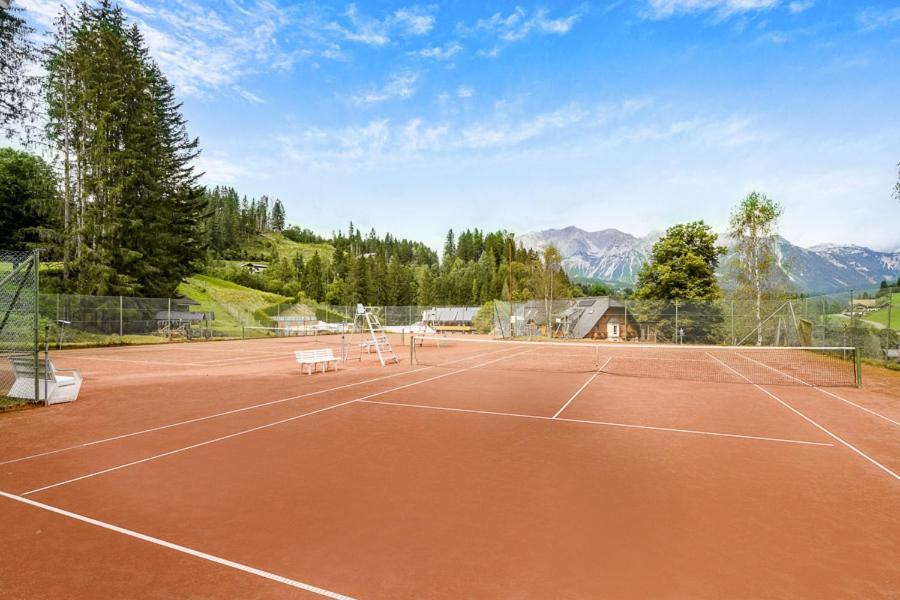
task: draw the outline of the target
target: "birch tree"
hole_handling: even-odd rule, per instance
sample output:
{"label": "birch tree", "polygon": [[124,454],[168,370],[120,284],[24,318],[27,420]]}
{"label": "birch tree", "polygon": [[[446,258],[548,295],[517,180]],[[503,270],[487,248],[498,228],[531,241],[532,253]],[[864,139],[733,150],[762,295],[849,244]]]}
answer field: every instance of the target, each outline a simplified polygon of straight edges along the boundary
{"label": "birch tree", "polygon": [[754,299],[754,312],[758,346],[763,344],[762,317],[762,306],[763,294],[770,281],[777,262],[776,245],[778,221],[783,212],[782,207],[764,194],[753,191],[744,198],[732,214],[730,220],[729,235],[735,244],[736,257],[735,274],[739,284],[748,287]]}

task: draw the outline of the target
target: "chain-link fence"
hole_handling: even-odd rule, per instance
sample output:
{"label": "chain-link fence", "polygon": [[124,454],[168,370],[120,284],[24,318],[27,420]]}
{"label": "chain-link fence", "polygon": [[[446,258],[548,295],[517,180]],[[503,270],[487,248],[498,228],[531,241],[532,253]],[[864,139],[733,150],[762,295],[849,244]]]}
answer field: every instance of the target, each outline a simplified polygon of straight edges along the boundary
{"label": "chain-link fence", "polygon": [[754,299],[734,297],[711,303],[612,299],[608,297],[513,302],[495,301],[492,308],[493,334],[503,338],[545,338],[584,339],[668,344],[753,345],[774,346],[859,347],[863,357],[876,360],[893,360],[900,338],[895,325],[900,318],[900,291],[888,289],[867,294],[862,298],[849,293],[800,298],[765,298],[757,305]]}
{"label": "chain-link fence", "polygon": [[28,252],[0,251],[0,411],[40,398],[39,383],[38,329],[37,308],[39,262],[37,253]]}
{"label": "chain-link fence", "polygon": [[[259,306],[234,297],[227,297],[212,290],[205,290],[194,298],[144,298],[58,294],[44,294],[40,296],[39,309],[41,338],[46,335],[50,345],[57,348],[80,346],[135,344],[218,339],[230,339],[347,333],[353,329],[357,305],[327,305],[286,300],[275,304]],[[437,306],[368,306],[387,331],[401,333],[474,332],[488,333],[491,329],[491,317],[474,319],[479,313],[490,315],[484,307],[474,306],[455,307]]]}

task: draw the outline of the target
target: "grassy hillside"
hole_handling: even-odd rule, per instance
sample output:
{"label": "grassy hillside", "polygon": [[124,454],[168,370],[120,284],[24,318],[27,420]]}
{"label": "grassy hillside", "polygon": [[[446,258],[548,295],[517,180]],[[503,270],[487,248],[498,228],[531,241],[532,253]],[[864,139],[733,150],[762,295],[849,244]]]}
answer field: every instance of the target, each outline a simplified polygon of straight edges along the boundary
{"label": "grassy hillside", "polygon": [[210,311],[215,313],[215,329],[223,332],[240,335],[241,324],[251,326],[271,324],[266,317],[268,311],[291,300],[283,296],[252,289],[221,279],[206,275],[194,275],[178,287],[179,293],[199,303],[199,307],[192,309],[198,311]]}
{"label": "grassy hillside", "polygon": [[279,233],[266,233],[258,236],[241,247],[241,252],[248,260],[252,260],[265,262],[271,259],[276,253],[280,257],[292,258],[299,253],[306,260],[310,259],[317,251],[323,259],[331,260],[335,250],[329,243],[299,243],[288,239]]}
{"label": "grassy hillside", "polygon": [[[891,320],[890,327],[893,329],[900,329],[900,293],[893,293],[891,296],[891,305],[890,314]],[[864,319],[871,321],[887,326],[889,310],[886,305],[884,308],[866,315]]]}

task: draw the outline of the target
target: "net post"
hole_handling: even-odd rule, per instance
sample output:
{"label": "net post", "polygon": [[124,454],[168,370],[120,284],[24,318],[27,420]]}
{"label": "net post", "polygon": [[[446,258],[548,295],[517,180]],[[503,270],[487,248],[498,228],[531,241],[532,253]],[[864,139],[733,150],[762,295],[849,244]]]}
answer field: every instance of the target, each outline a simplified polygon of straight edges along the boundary
{"label": "net post", "polygon": [[409,359],[409,363],[411,366],[415,364],[415,335],[411,333],[410,342]]}
{"label": "net post", "polygon": [[856,387],[861,388],[862,386],[862,377],[861,354],[861,349],[858,347],[854,347],[854,359],[855,379]]}

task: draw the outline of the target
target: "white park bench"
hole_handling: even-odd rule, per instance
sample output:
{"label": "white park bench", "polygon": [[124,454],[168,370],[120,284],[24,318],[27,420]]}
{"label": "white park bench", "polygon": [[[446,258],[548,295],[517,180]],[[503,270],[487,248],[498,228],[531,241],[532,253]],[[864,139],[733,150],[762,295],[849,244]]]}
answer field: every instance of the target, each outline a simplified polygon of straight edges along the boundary
{"label": "white park bench", "polygon": [[323,372],[327,371],[329,365],[333,365],[335,372],[338,368],[338,359],[335,357],[331,348],[324,349],[295,351],[295,355],[296,361],[300,364],[301,372],[303,371],[304,365],[308,365],[308,372],[311,376],[315,368],[315,371],[320,363],[323,367]]}
{"label": "white park bench", "polygon": [[[38,364],[37,375],[39,382],[39,400],[45,401],[49,404],[54,404],[75,401],[78,395],[83,381],[79,372],[74,370],[59,370],[49,359],[39,358]],[[14,370],[16,379],[7,396],[17,398],[35,400],[35,366],[33,356],[24,355],[20,356],[10,356],[9,360]]]}

